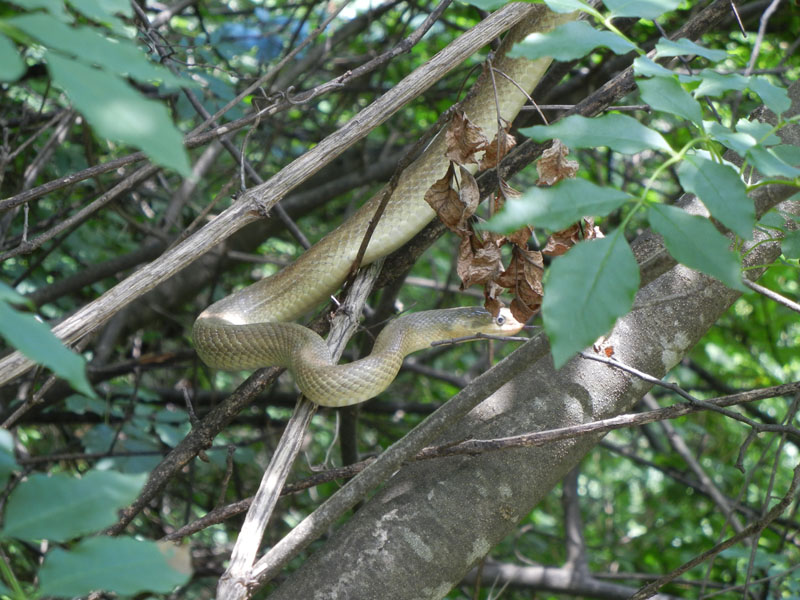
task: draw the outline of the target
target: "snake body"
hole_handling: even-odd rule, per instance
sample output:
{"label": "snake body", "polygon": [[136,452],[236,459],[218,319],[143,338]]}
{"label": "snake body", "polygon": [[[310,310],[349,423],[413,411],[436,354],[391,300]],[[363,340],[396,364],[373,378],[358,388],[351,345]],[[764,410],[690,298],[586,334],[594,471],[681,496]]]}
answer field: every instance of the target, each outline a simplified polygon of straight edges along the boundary
{"label": "snake body", "polygon": [[[364,401],[376,395],[392,382],[406,354],[428,346],[432,341],[455,338],[477,332],[506,334],[518,332],[521,326],[506,310],[495,320],[483,309],[466,308],[419,312],[393,320],[377,338],[373,352],[367,357],[349,364],[333,365],[323,340],[311,330],[291,322],[322,303],[341,285],[357,255],[359,247],[381,196],[380,191],[348,220],[325,237],[290,266],[214,303],[199,315],[193,327],[194,342],[201,359],[212,368],[249,369],[272,365],[286,366],[291,370],[300,389],[311,400],[324,406],[342,406]],[[527,99],[520,89],[530,91],[542,77],[551,59],[515,59],[505,56],[505,50],[532,31],[547,31],[575,17],[551,12],[536,6],[531,15],[508,32],[493,64],[495,68],[513,80],[497,74],[494,79],[485,71],[477,83],[477,91],[463,104],[463,109],[472,122],[487,132],[496,131],[498,114],[509,123]],[[438,135],[423,153],[403,172],[368,245],[361,264],[368,264],[398,249],[434,218],[435,213],[424,200],[425,191],[447,171],[449,162],[445,155],[445,135]]]}

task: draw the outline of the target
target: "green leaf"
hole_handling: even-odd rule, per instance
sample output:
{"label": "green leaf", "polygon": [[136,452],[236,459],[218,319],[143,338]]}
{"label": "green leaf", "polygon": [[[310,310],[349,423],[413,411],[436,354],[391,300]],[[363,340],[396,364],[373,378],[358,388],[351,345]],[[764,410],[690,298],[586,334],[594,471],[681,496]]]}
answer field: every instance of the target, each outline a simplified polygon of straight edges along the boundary
{"label": "green leaf", "polygon": [[146,474],[126,475],[112,471],[102,471],[92,470],[79,479],[59,473],[48,477],[42,474],[33,474],[12,492],[6,506],[3,536],[17,538],[29,541],[43,539],[59,542],[64,542],[79,536],[95,532],[105,528],[116,522],[118,510],[126,506],[135,499],[146,480]]}
{"label": "green leaf", "polygon": [[793,231],[788,233],[787,233],[781,242],[782,254],[788,259],[800,259],[800,231]]}
{"label": "green leaf", "polygon": [[639,269],[632,252],[620,231],[610,237],[581,242],[564,255],[555,259],[545,277],[542,312],[545,329],[550,339],[553,357],[557,368],[562,366],[573,354],[589,345],[612,327],[616,319],[629,311],[639,284]]}
{"label": "green leaf", "polygon": [[708,209],[713,216],[738,235],[745,239],[752,239],[753,229],[755,221],[755,210],[753,201],[748,197],[745,185],[736,171],[727,164],[723,164],[695,155],[686,157],[677,170],[679,181],[685,190],[696,195]]}
{"label": "green leaf", "polygon": [[700,80],[700,84],[693,92],[695,97],[698,98],[703,96],[718,97],[727,91],[734,90],[740,91],[745,89],[748,84],[747,78],[738,74],[723,74],[707,69],[703,69],[700,73],[695,75]]}
{"label": "green leaf", "polygon": [[604,0],[604,3],[611,12],[609,18],[626,17],[638,17],[644,19],[656,19],[665,13],[676,9],[680,4],[682,0]]}
{"label": "green leaf", "polygon": [[612,188],[602,187],[583,179],[567,179],[551,187],[533,187],[526,191],[521,197],[509,199],[502,211],[490,219],[486,225],[487,229],[495,231],[512,231],[526,224],[557,230],[563,229],[585,216],[605,216],[632,198],[628,194]]}
{"label": "green leaf", "polygon": [[727,51],[709,49],[686,38],[681,38],[677,40],[669,40],[665,38],[661,38],[657,43],[655,47],[656,51],[656,57],[666,57],[686,55],[696,55],[701,56],[715,62],[727,58]]}
{"label": "green leaf", "polygon": [[606,31],[599,31],[584,21],[570,21],[547,33],[534,33],[529,35],[521,42],[515,45],[508,53],[510,57],[533,59],[550,56],[557,60],[565,61],[583,57],[598,47],[607,47],[617,54],[624,54],[634,49],[634,45],[613,33]]}
{"label": "green leaf", "polygon": [[477,7],[482,10],[489,11],[493,11],[497,9],[506,4],[507,4],[508,0],[466,0],[465,4],[466,3]]}
{"label": "green leaf", "polygon": [[4,337],[11,346],[17,349],[30,359],[49,368],[58,376],[66,380],[76,390],[91,397],[96,395],[88,381],[85,372],[85,360],[80,356],[67,349],[51,331],[49,327],[30,314],[20,312],[12,308],[4,298],[9,298],[8,288],[0,282],[0,336]]}
{"label": "green leaf", "polygon": [[773,209],[764,214],[759,220],[759,224],[784,231],[786,220],[777,210]]}
{"label": "green leaf", "polygon": [[799,169],[788,164],[775,153],[774,149],[761,146],[756,146],[751,148],[747,151],[746,155],[752,164],[762,175],[770,177],[772,176],[792,178],[800,176],[800,169]]}
{"label": "green leaf", "polygon": [[84,596],[97,589],[128,596],[146,591],[169,593],[176,587],[187,582],[190,575],[170,567],[168,561],[170,557],[164,555],[155,542],[141,541],[126,537],[94,537],[83,540],[71,547],[68,551],[57,548],[48,554],[39,573],[41,595],[63,597]]}
{"label": "green leaf", "polygon": [[25,65],[18,52],[14,43],[4,35],[0,34],[0,81],[16,81],[25,71]]}
{"label": "green leaf", "polygon": [[736,122],[736,130],[747,134],[758,140],[759,143],[765,146],[777,145],[781,143],[781,139],[773,132],[773,126],[768,123],[743,118]]}
{"label": "green leaf", "polygon": [[675,76],[673,72],[645,56],[638,56],[633,62],[634,72],[637,76],[644,77],[656,76],[665,77]]}
{"label": "green leaf", "polygon": [[715,121],[704,121],[703,124],[705,130],[712,138],[738,153],[742,155],[750,148],[758,144],[757,140],[752,136],[746,133],[733,131],[729,128]]}
{"label": "green leaf", "polygon": [[590,6],[581,0],[544,0],[545,4],[554,12],[559,13],[569,13],[577,10],[586,11],[593,13],[594,9]]}
{"label": "green leaf", "polygon": [[122,0],[70,0],[70,4],[79,12],[91,20],[100,23],[108,25],[116,32],[122,34],[126,31],[125,24],[114,15],[121,14],[127,17],[133,17],[133,10],[129,2]]}
{"label": "green leaf", "polygon": [[775,146],[770,149],[772,153],[786,163],[792,166],[800,166],[800,147],[788,144],[780,144],[782,145]]}
{"label": "green leaf", "polygon": [[119,75],[129,76],[144,83],[160,81],[170,85],[196,87],[192,81],[177,77],[164,67],[150,61],[142,50],[129,40],[123,39],[111,39],[102,35],[96,30],[89,27],[71,27],[46,14],[40,13],[32,13],[9,19],[9,23],[39,41],[47,47],[57,50],[68,56],[75,57],[90,65],[97,65]]}
{"label": "green leaf", "polygon": [[699,104],[678,82],[676,78],[672,77],[655,77],[651,79],[639,80],[637,84],[641,91],[642,99],[656,110],[667,112],[689,120],[698,125],[702,125],[702,112]]}
{"label": "green leaf", "polygon": [[6,302],[9,304],[26,306],[33,309],[35,306],[32,301],[18,293],[18,292],[11,287],[0,281],[0,301]]}
{"label": "green leaf", "polygon": [[594,118],[588,118],[577,115],[572,115],[549,126],[536,126],[520,129],[521,133],[537,141],[543,141],[558,138],[571,148],[593,148],[603,146],[624,154],[632,154],[650,149],[672,152],[671,148],[660,133],[643,125],[633,118],[628,116],[614,113],[610,113]]}
{"label": "green leaf", "polygon": [[750,76],[748,88],[757,93],[767,107],[779,116],[784,112],[789,109],[791,105],[791,101],[785,88],[774,85],[766,78],[762,76]]}
{"label": "green leaf", "polygon": [[650,223],[654,230],[663,236],[667,249],[676,260],[689,267],[703,272],[718,279],[730,288],[742,291],[746,289],[741,281],[741,269],[739,257],[729,249],[731,241],[720,233],[709,220],[699,216],[691,215],[677,207],[659,204],[649,206],[648,213]]}
{"label": "green leaf", "polygon": [[[185,176],[190,176],[191,170],[180,132],[174,127],[167,110],[161,103],[143,97],[120,78],[104,71],[85,66],[83,63],[48,52],[47,60],[54,82],[67,92],[77,110],[81,112],[99,135],[115,141],[132,145],[141,149],[156,163],[172,168]],[[107,98],[113,98],[114,102],[108,102]]]}
{"label": "green leaf", "polygon": [[13,437],[9,431],[5,429],[0,429],[0,486],[6,487],[9,476],[13,471],[19,468],[16,462],[14,451],[14,442]]}
{"label": "green leaf", "polygon": [[50,13],[61,21],[66,22],[71,22],[74,20],[71,14],[67,11],[63,0],[13,0],[13,3],[29,11],[34,11],[39,9],[43,9]]}

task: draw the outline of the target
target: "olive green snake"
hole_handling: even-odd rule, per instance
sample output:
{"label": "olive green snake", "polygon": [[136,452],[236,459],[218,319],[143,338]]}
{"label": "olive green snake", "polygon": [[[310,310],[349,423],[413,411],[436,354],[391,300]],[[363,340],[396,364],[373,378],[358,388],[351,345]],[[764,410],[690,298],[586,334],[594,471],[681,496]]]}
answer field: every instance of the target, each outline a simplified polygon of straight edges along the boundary
{"label": "olive green snake", "polygon": [[[326,344],[314,331],[291,322],[325,301],[340,286],[350,270],[380,198],[379,192],[349,219],[286,268],[214,303],[199,315],[192,331],[198,355],[210,367],[231,370],[258,368],[271,365],[288,367],[303,394],[318,405],[343,406],[365,401],[383,391],[395,377],[406,354],[429,346],[432,341],[456,339],[473,333],[514,334],[522,327],[505,308],[496,319],[482,308],[462,308],[424,311],[405,315],[390,322],[379,335],[369,356],[347,364],[333,364]],[[539,8],[508,32],[493,62],[495,77],[484,71],[476,85],[478,89],[461,106],[471,121],[487,132],[497,131],[498,115],[510,123],[528,98],[520,89],[530,92],[541,78],[552,60],[548,58],[533,60],[505,57],[505,49],[532,31],[545,32],[575,17]],[[365,252],[361,264],[369,264],[401,247],[435,217],[435,211],[423,200],[426,190],[446,172],[450,161],[445,157],[445,135],[437,135],[423,153],[402,173]]]}

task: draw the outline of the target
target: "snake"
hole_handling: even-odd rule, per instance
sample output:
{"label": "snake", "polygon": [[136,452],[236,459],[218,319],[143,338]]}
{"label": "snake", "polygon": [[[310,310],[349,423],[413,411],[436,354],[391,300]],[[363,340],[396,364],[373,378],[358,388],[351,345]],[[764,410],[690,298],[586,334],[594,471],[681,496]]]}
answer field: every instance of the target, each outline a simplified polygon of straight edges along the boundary
{"label": "snake", "polygon": [[[376,339],[370,355],[347,364],[335,364],[323,339],[314,331],[293,322],[328,299],[339,288],[351,269],[383,192],[378,192],[348,219],[284,269],[227,296],[208,307],[195,320],[192,337],[199,356],[211,369],[242,370],[273,366],[287,367],[304,396],[318,405],[340,407],[363,402],[379,394],[393,382],[407,354],[428,347],[434,341],[452,340],[477,333],[507,335],[515,334],[523,327],[505,307],[495,317],[479,306],[422,311],[401,316],[389,322]],[[552,59],[546,57],[533,60],[507,57],[506,50],[532,32],[548,32],[576,15],[554,13],[541,6],[534,6],[530,14],[509,30],[492,61],[494,75],[484,68],[476,83],[476,90],[463,101],[462,110],[482,131],[497,131],[499,116],[509,124],[524,105],[531,90],[541,80]],[[401,174],[360,262],[365,266],[400,248],[437,215],[424,199],[425,193],[448,169],[445,135],[438,133],[423,152]]]}

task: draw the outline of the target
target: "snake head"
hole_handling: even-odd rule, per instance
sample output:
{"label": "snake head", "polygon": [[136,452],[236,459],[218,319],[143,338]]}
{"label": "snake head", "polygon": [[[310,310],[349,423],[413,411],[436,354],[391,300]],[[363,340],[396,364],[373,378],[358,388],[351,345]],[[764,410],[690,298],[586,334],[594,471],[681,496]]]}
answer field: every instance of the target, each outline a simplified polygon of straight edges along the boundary
{"label": "snake head", "polygon": [[513,335],[521,331],[524,326],[524,323],[519,322],[513,315],[509,308],[503,307],[500,310],[497,316],[492,318],[492,331],[483,331],[483,333],[489,333],[497,335]]}
{"label": "snake head", "polygon": [[442,339],[448,339],[480,333],[492,335],[504,336],[516,334],[523,328],[524,324],[517,321],[508,308],[501,308],[496,317],[482,307],[446,309],[439,311],[427,311],[432,315],[441,313],[441,322],[447,324],[447,334],[442,333]]}

